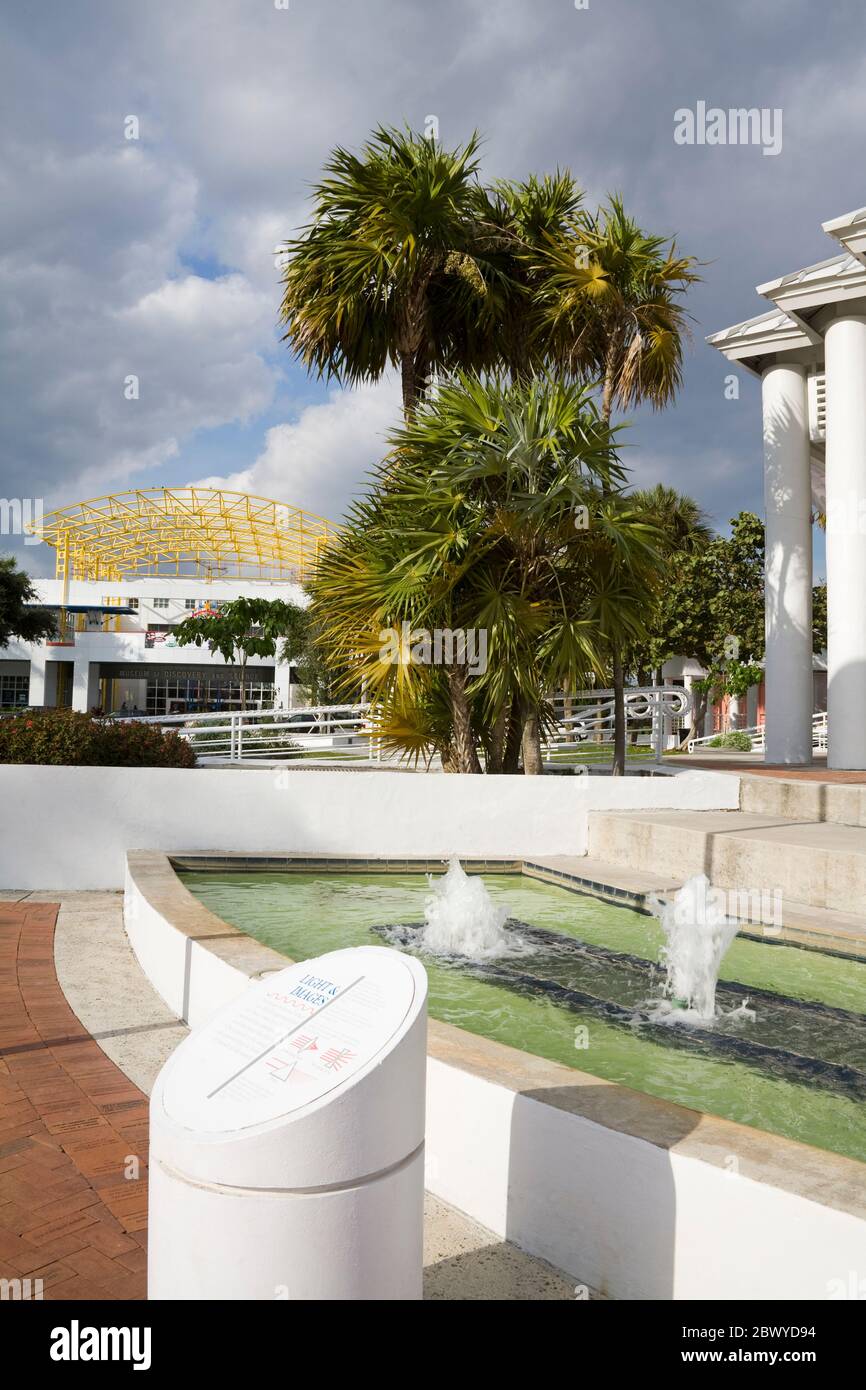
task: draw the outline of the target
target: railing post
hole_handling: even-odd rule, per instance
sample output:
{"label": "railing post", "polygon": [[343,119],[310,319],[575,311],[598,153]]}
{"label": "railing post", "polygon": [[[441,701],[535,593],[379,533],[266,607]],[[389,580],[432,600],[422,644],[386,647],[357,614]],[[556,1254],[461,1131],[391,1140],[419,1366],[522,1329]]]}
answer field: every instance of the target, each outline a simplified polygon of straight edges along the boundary
{"label": "railing post", "polygon": [[653,696],[654,703],[653,710],[653,724],[656,755],[656,763],[662,763],[664,751],[665,725],[663,706],[663,693],[662,689],[655,689]]}

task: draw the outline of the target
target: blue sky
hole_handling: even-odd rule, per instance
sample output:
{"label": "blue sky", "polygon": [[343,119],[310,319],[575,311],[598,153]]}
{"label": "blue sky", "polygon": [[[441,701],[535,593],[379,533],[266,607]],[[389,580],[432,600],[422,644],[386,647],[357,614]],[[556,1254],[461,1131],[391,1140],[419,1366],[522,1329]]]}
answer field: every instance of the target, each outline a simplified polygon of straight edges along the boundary
{"label": "blue sky", "polygon": [[[685,0],[591,0],[583,11],[570,0],[445,0],[433,5],[394,0],[291,0],[287,11],[268,0],[151,0],[141,7],[100,0],[70,0],[63,4],[6,7],[0,22],[3,72],[0,134],[0,495],[42,497],[50,507],[120,488],[215,479],[284,499],[337,520],[378,456],[400,403],[393,379],[348,393],[308,378],[278,341],[279,284],[272,248],[305,221],[309,186],[334,143],[358,146],[376,122],[421,126],[436,114],[443,144],[456,145],[476,127],[484,134],[483,173],[491,178],[570,167],[593,204],[615,189],[648,230],[676,235],[680,248],[707,263],[688,304],[695,321],[680,401],[661,415],[641,411],[629,432],[625,458],[640,486],[661,480],[694,493],[720,526],[740,507],[760,508],[760,390],[744,373],[738,402],[724,399],[725,361],[702,341],[705,334],[762,311],[754,285],[834,253],[819,223],[865,202],[862,147],[866,101],[866,9],[860,0],[731,0],[722,7]],[[674,143],[675,110],[697,104],[782,109],[784,143],[774,158],[755,146],[684,146]],[[33,569],[46,568],[49,558],[29,547],[22,556]],[[123,398],[126,375],[139,376],[139,400]],[[139,122],[139,139],[124,138],[129,115]]]}

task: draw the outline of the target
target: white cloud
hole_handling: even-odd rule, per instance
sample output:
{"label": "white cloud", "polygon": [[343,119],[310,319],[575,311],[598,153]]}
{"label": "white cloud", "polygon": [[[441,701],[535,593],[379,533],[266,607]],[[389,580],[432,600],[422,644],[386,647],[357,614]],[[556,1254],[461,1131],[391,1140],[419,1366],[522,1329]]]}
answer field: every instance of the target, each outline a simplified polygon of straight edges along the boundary
{"label": "white cloud", "polygon": [[400,421],[400,395],[397,380],[390,378],[351,390],[332,390],[326,403],[305,406],[296,421],[278,424],[267,431],[264,449],[249,468],[231,475],[196,480],[201,484],[245,491],[282,500],[337,521],[351,495],[363,489],[367,473],[383,458],[387,450],[386,436]]}

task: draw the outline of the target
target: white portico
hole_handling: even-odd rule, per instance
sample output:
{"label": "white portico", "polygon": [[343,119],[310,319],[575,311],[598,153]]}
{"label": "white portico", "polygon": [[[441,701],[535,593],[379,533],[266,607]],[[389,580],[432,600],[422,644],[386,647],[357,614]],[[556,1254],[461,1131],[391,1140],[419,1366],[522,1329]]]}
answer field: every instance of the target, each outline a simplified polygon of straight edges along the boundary
{"label": "white portico", "polygon": [[766,760],[773,763],[799,764],[811,761],[812,669],[811,605],[812,593],[812,513],[826,514],[828,609],[828,768],[866,770],[866,207],[822,224],[824,229],[842,248],[841,254],[757,288],[774,306],[770,312],[710,336],[707,340],[731,361],[742,365],[762,379],[766,542]]}

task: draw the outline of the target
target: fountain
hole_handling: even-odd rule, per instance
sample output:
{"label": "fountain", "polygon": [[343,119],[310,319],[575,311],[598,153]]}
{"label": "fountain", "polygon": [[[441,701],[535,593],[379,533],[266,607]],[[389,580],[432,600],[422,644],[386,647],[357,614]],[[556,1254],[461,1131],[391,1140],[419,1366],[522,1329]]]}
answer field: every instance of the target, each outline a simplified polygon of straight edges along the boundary
{"label": "fountain", "polygon": [[419,942],[422,949],[437,955],[465,957],[472,960],[489,960],[513,953],[522,943],[506,931],[507,908],[495,906],[481,876],[467,876],[456,855],[451,857],[447,873],[437,881],[427,876],[431,891],[426,901],[424,912],[425,919]]}
{"label": "fountain", "polygon": [[[421,956],[429,978],[432,1016],[506,1045],[686,1105],[861,1157],[866,1153],[866,964],[788,945],[760,942],[746,929],[737,936],[727,896],[698,878],[657,911],[663,930],[648,932],[647,918],[630,908],[514,873],[467,877],[458,862],[432,880],[421,872],[400,873],[365,863],[356,872],[252,873],[210,869],[184,875],[202,901],[232,923],[297,961],[348,945],[388,944]],[[577,1044],[585,1029],[591,1045]],[[659,937],[666,949],[659,962]]]}
{"label": "fountain", "polygon": [[[690,1022],[712,1020],[717,1016],[716,989],[722,960],[738,932],[740,922],[725,915],[723,892],[712,888],[706,875],[701,874],[688,880],[670,902],[653,901],[651,905],[661,924],[666,938],[660,958],[666,970],[664,993],[671,1003],[662,1005],[655,1015]],[[741,1007],[745,1017],[749,1012]]]}

